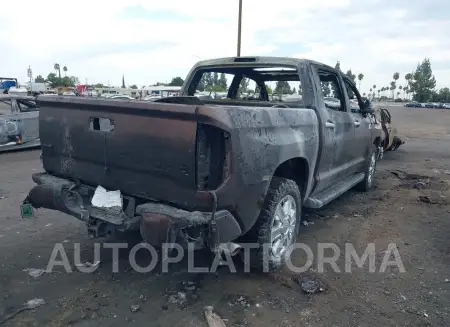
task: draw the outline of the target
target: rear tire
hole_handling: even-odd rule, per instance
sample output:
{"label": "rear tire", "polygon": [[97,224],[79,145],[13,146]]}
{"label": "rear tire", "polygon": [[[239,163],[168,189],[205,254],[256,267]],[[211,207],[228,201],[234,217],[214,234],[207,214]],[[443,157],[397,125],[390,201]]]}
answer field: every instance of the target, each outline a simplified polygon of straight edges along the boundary
{"label": "rear tire", "polygon": [[[273,177],[266,196],[263,207],[255,224],[248,234],[249,240],[258,243],[259,248],[250,250],[250,266],[257,271],[272,272],[284,266],[289,255],[289,249],[296,241],[300,226],[301,217],[302,197],[299,189],[297,185],[293,180],[277,177]],[[265,252],[264,246],[269,249]],[[244,259],[243,254],[240,258]]]}
{"label": "rear tire", "polygon": [[373,181],[375,176],[377,159],[378,155],[378,147],[374,145],[373,145],[370,153],[367,159],[365,171],[365,175],[364,180],[357,184],[355,188],[360,191],[364,192],[368,192],[373,186]]}

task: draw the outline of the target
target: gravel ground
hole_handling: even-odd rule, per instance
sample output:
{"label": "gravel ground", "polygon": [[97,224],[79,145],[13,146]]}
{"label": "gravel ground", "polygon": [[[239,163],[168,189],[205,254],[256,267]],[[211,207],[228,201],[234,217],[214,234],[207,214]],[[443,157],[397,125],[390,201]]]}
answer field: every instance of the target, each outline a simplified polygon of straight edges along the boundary
{"label": "gravel ground", "polygon": [[[102,249],[98,269],[92,273],[81,273],[75,266],[73,254],[75,243],[81,244],[81,262],[94,262],[94,241],[87,238],[85,226],[74,218],[55,212],[40,209],[32,219],[20,219],[19,205],[32,185],[31,174],[41,170],[38,150],[0,154],[0,326],[7,326],[201,326],[207,326],[203,311],[204,306],[211,305],[229,326],[450,326],[450,125],[450,110],[442,110],[389,107],[399,134],[406,142],[398,151],[386,154],[379,164],[375,190],[365,194],[351,191],[319,211],[308,211],[304,214],[310,223],[302,228],[299,241],[308,245],[316,252],[318,242],[334,243],[342,249],[350,242],[361,255],[369,242],[376,247],[376,272],[370,272],[369,264],[359,267],[353,264],[351,272],[344,272],[346,258],[342,253],[336,262],[341,272],[334,271],[328,264],[321,273],[316,261],[308,272],[294,275],[286,270],[276,275],[248,274],[237,264],[238,273],[230,273],[225,266],[216,273],[202,274],[187,273],[186,261],[170,266],[169,273],[160,273],[158,269],[144,274],[131,269],[128,259],[129,250],[121,250],[118,261],[113,260],[110,250]],[[68,273],[60,266],[36,278],[30,276],[27,268],[46,269],[55,243],[62,243],[74,272]],[[402,274],[397,267],[389,267],[384,271],[379,271],[389,243],[396,243],[405,270]],[[297,279],[319,281],[324,291],[314,294],[304,294]],[[28,301],[35,298],[42,298],[46,303],[34,309],[22,311],[2,324],[5,319]],[[195,253],[197,266],[211,265],[210,256]],[[293,258],[294,264],[303,265],[304,254],[295,252]],[[140,263],[149,258],[146,253],[138,252],[137,259]],[[112,264],[119,263],[119,273],[112,273]]]}

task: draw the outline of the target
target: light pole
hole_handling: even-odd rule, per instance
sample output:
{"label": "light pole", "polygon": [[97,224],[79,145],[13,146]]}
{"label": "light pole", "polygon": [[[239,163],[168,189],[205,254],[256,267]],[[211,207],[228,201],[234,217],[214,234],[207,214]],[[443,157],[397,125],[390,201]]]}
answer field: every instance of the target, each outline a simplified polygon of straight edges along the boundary
{"label": "light pole", "polygon": [[32,70],[30,66],[29,65],[27,72],[27,74],[30,80],[30,87],[29,91],[31,95],[32,93]]}
{"label": "light pole", "polygon": [[239,0],[239,5],[238,24],[238,30],[237,49],[237,57],[240,57],[241,51],[241,38],[242,20],[242,0]]}

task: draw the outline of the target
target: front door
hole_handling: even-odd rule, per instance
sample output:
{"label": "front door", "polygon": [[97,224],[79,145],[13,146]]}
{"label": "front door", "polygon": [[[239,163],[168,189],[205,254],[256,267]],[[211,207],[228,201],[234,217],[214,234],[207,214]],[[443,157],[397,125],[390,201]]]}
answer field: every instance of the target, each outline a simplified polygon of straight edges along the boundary
{"label": "front door", "polygon": [[348,111],[342,87],[342,82],[337,72],[327,67],[317,67],[316,73],[320,82],[319,101],[321,119],[323,138],[322,149],[318,165],[318,183],[314,193],[319,192],[347,178],[351,173],[352,146],[354,141],[354,130],[353,119]]}

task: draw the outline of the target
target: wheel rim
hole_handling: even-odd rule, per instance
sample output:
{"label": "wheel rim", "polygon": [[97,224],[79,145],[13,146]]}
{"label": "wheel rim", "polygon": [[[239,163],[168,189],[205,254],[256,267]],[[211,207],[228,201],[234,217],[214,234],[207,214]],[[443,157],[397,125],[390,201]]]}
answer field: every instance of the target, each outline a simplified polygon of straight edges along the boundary
{"label": "wheel rim", "polygon": [[292,244],[295,236],[297,219],[297,207],[295,199],[291,195],[287,195],[281,199],[277,205],[275,211],[271,231],[271,254],[274,260],[279,261],[286,252],[291,244]]}
{"label": "wheel rim", "polygon": [[368,184],[371,185],[372,183],[373,177],[375,170],[376,161],[376,157],[375,153],[373,153],[370,160],[368,175]]}

